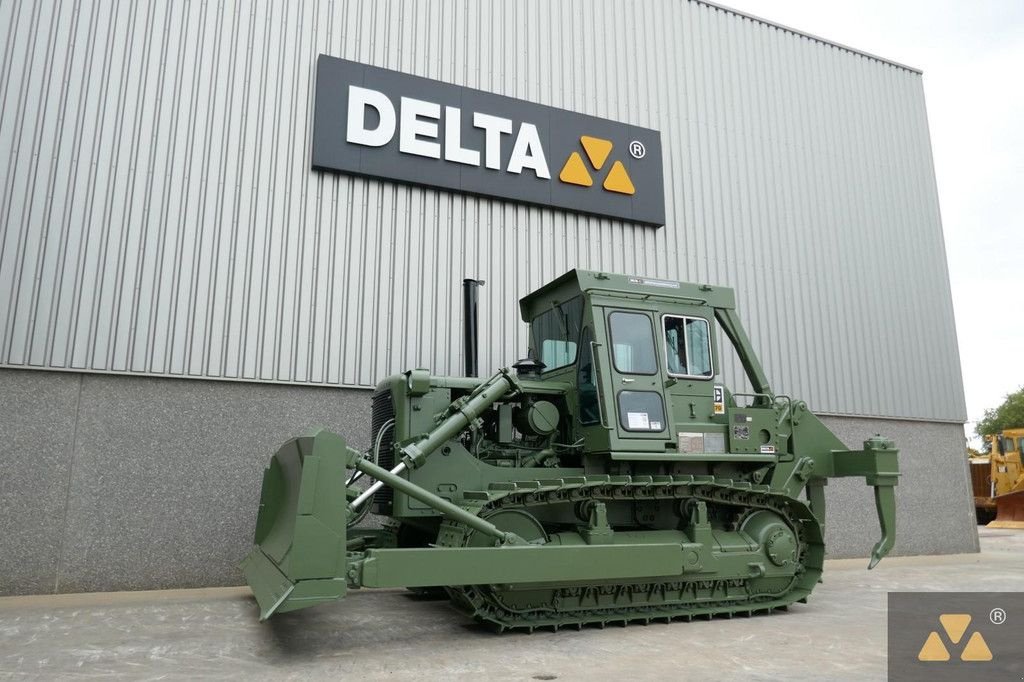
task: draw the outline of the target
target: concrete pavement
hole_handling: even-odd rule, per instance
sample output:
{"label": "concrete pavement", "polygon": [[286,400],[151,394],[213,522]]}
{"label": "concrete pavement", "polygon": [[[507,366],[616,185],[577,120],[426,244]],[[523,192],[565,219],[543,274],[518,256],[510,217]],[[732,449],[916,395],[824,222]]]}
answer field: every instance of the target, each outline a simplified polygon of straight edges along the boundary
{"label": "concrete pavement", "polygon": [[355,591],[343,601],[257,623],[256,605],[246,588],[0,598],[0,679],[118,678],[123,679],[481,679],[494,680],[717,679],[754,680],[777,679],[885,679],[886,591],[1016,591],[1024,574],[1024,532],[981,529],[981,554],[889,558],[868,573],[865,559],[827,561],[824,580],[806,605],[794,605],[789,612],[757,617],[551,632],[494,634],[451,609],[445,601],[423,601],[401,590]]}

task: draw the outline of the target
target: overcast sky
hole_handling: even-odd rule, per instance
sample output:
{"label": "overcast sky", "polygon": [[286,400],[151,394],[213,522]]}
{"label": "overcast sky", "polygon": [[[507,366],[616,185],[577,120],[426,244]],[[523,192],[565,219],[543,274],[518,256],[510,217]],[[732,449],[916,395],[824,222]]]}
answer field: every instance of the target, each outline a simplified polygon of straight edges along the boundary
{"label": "overcast sky", "polygon": [[811,0],[722,0],[724,5],[922,70],[931,132],[969,420],[978,420],[985,409],[999,405],[1006,394],[1024,385],[1024,0],[933,0],[826,2]]}

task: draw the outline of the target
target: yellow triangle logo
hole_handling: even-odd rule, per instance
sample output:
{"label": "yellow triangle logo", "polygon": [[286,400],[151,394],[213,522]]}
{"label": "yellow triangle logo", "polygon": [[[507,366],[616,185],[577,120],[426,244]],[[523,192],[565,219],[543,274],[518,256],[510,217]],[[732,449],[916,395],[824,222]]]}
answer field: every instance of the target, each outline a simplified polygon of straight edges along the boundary
{"label": "yellow triangle logo", "polygon": [[948,661],[950,657],[937,632],[932,630],[917,656],[919,661]]}
{"label": "yellow triangle logo", "polygon": [[971,621],[971,615],[967,614],[941,614],[939,620],[952,643],[958,644]]}
{"label": "yellow triangle logo", "polygon": [[588,187],[592,186],[593,181],[583,162],[582,158],[578,152],[573,152],[566,162],[559,175],[559,179],[563,182]]}
{"label": "yellow triangle logo", "polygon": [[616,161],[613,165],[608,175],[603,184],[604,189],[608,191],[631,195],[635,193],[635,188],[624,166],[620,161]]}
{"label": "yellow triangle logo", "polygon": [[580,139],[590,161],[595,170],[600,170],[607,159],[612,149],[613,145],[611,141],[583,135]]}
{"label": "yellow triangle logo", "polygon": [[975,631],[971,636],[960,657],[962,661],[991,661],[993,657],[992,653],[980,632]]}

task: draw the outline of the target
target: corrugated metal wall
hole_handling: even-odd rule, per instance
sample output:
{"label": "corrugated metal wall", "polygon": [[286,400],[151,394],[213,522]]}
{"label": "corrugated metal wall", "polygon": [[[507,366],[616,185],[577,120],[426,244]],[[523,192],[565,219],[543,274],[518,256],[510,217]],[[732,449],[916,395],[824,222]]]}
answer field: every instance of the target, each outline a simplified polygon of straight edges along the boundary
{"label": "corrugated metal wall", "polygon": [[[0,14],[0,365],[365,386],[386,373],[414,365],[457,374],[460,367],[458,282],[465,276],[482,277],[483,367],[508,364],[525,349],[525,328],[516,320],[516,298],[573,266],[736,286],[747,324],[776,388],[806,398],[815,409],[837,413],[962,421],[965,411],[921,79],[912,71],[703,4],[674,0],[656,2],[524,1],[99,2],[6,0]],[[661,229],[309,170],[314,58],[320,52],[660,130],[664,144],[668,225]]]}

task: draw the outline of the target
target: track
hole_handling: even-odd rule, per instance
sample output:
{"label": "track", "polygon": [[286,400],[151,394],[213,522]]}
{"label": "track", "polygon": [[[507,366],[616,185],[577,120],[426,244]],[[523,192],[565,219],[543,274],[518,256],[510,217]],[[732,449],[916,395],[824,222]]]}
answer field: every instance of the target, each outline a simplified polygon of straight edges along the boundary
{"label": "track", "polygon": [[[695,499],[733,511],[735,523],[756,510],[770,510],[783,518],[797,537],[796,563],[789,577],[751,577],[749,571],[742,575],[706,574],[681,574],[654,581],[614,581],[592,584],[458,586],[447,588],[453,603],[471,616],[500,630],[599,626],[703,617],[746,615],[784,608],[795,602],[806,600],[821,576],[824,549],[821,525],[805,503],[762,486],[705,476],[587,476],[578,478],[494,484],[487,491],[466,493],[467,508],[487,516],[506,510],[535,511],[546,505],[591,500],[605,502],[664,499],[675,500]],[[437,543],[443,546],[465,546],[472,536],[472,531],[459,523],[444,522]]]}

